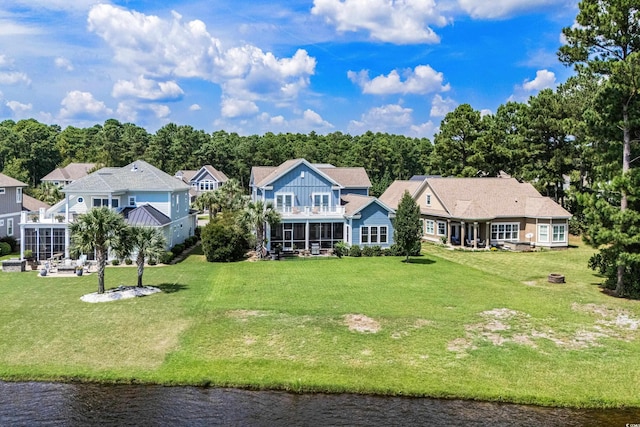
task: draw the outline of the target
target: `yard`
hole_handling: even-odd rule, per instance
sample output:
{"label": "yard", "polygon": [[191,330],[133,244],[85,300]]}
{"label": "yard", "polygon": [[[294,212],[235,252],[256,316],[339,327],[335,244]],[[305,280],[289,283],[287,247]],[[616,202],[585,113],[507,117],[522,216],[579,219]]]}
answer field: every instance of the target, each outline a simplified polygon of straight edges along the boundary
{"label": "yard", "polygon": [[[640,406],[640,302],[612,298],[600,292],[597,283],[601,280],[585,267],[592,250],[580,245],[565,251],[529,253],[463,252],[426,245],[422,256],[405,265],[400,258],[327,258],[222,264],[206,263],[203,256],[195,253],[178,265],[145,268],[145,284],[162,287],[163,293],[137,299],[98,304],[82,303],[79,296],[97,290],[96,275],[62,278],[40,278],[34,273],[0,273],[0,379],[73,380],[234,386],[305,391],[352,392],[461,398],[572,406]],[[136,283],[136,268],[107,268],[106,288]],[[567,284],[549,284],[545,279],[550,272],[566,274]]]}

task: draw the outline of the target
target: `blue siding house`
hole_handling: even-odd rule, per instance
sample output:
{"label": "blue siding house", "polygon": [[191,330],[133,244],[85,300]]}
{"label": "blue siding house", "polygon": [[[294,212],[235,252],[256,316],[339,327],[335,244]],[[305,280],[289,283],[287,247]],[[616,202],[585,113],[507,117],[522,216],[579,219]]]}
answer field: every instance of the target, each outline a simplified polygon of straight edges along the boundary
{"label": "blue siding house", "polygon": [[393,231],[391,219],[396,212],[375,198],[368,195],[371,184],[364,168],[338,167],[328,164],[312,164],[304,159],[292,159],[276,167],[257,166],[252,168],[250,182],[252,200],[270,201],[282,217],[281,223],[271,228],[266,235],[270,236],[267,249],[278,247],[287,252],[305,250],[314,253],[331,249],[338,241],[363,246],[368,245],[386,247],[392,245]]}

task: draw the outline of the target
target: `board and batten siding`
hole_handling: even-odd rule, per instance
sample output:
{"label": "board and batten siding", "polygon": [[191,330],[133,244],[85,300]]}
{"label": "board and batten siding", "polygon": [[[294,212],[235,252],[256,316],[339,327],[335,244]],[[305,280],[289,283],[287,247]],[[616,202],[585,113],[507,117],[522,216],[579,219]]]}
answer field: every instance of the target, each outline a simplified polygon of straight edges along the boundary
{"label": "board and batten siding", "polygon": [[16,202],[17,187],[0,187],[4,189],[4,194],[0,194],[0,215],[12,213],[21,212],[22,207],[22,203]]}
{"label": "board and batten siding", "polygon": [[340,190],[332,190],[333,183],[304,164],[300,164],[280,177],[277,181],[273,183],[273,189],[266,191],[266,199],[275,202],[275,194],[280,193],[293,193],[295,197],[295,202],[294,206],[310,206],[313,204],[312,195],[315,193],[331,193],[331,206],[339,206]]}

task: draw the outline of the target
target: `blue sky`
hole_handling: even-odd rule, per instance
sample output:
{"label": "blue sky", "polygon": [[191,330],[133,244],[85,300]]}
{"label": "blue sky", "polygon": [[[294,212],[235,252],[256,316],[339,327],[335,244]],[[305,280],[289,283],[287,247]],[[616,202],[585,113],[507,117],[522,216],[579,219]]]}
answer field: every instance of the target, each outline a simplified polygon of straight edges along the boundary
{"label": "blue sky", "polygon": [[0,120],[34,118],[44,123],[87,127],[111,118],[134,123],[153,132],[170,121],[210,132],[221,129],[246,135],[270,132],[362,133],[369,130],[432,138],[445,114],[464,102],[483,112],[492,112],[509,100],[524,102],[544,88],[555,88],[573,73],[557,61],[556,51],[562,42],[561,29],[574,23],[577,0],[234,0],[124,0],[98,3],[93,0],[4,0],[0,6]]}

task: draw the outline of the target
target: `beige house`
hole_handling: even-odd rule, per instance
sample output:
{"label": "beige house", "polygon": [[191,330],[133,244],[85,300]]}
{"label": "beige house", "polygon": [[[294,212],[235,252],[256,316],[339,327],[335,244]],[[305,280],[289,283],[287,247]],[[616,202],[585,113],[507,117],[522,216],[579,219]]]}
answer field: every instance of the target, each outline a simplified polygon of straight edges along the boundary
{"label": "beige house", "polygon": [[96,165],[95,163],[71,163],[64,167],[57,168],[42,178],[40,182],[49,182],[61,188],[69,184],[74,181],[87,176],[91,171],[95,169]]}
{"label": "beige house", "polygon": [[423,239],[431,241],[442,241],[454,246],[466,246],[476,248],[486,248],[497,245],[515,249],[532,244],[540,247],[559,248],[568,247],[568,220],[572,215],[550,198],[541,196],[531,184],[520,182],[513,178],[454,178],[428,177],[420,180],[395,181],[379,199],[385,204],[396,210],[403,194],[406,190],[419,205],[423,222]]}

